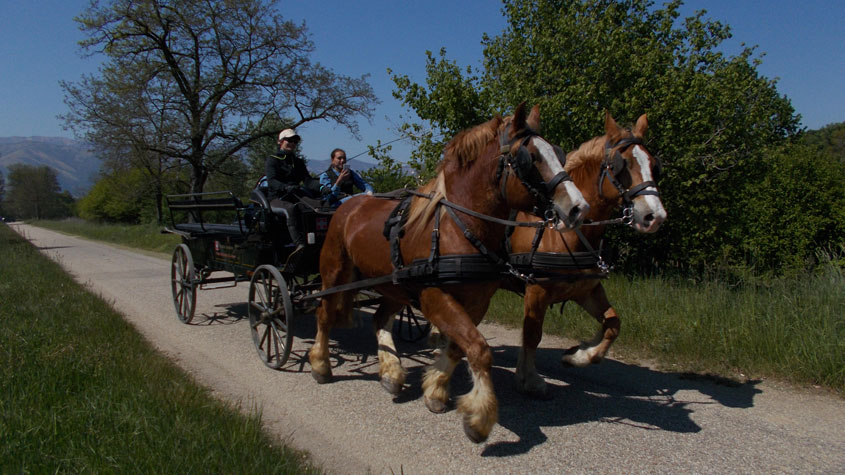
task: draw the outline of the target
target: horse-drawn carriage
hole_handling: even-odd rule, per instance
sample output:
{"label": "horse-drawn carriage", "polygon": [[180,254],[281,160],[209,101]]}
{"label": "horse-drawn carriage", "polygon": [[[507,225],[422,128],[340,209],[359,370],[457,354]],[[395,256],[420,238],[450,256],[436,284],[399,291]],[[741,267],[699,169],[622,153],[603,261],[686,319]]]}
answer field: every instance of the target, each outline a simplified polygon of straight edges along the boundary
{"label": "horse-drawn carriage", "polygon": [[[295,248],[288,234],[282,211],[272,206],[261,189],[251,190],[248,206],[229,191],[170,195],[165,197],[170,213],[170,224],[165,231],[181,236],[183,242],[174,249],[171,267],[171,286],[175,310],[180,321],[190,323],[194,316],[198,290],[210,290],[235,286],[240,282],[249,282],[248,315],[253,341],[263,364],[278,370],[290,356],[293,334],[292,327],[297,316],[313,311],[319,303],[319,297],[311,297],[321,286],[318,264],[319,255],[334,208],[323,201],[299,197],[299,229],[305,234],[307,243],[295,260],[290,257]],[[426,335],[430,325],[408,306],[400,312],[399,337],[405,340],[416,340]],[[378,295],[364,289],[356,302],[360,307],[378,303]],[[224,217],[229,224],[220,224]]]}
{"label": "horse-drawn carriage", "polygon": [[[368,291],[377,305],[372,319],[378,342],[379,377],[383,386],[394,395],[403,389],[406,376],[392,339],[393,315],[413,305],[446,336],[447,343],[423,376],[423,399],[431,412],[445,412],[449,405],[449,380],[458,363],[466,357],[474,388],[456,402],[467,436],[476,443],[486,439],[497,420],[498,408],[490,374],[493,354],[477,327],[486,312],[493,294],[507,282],[519,282],[513,288],[527,295],[523,345],[516,371],[518,385],[527,393],[544,393],[545,384],[534,368],[533,355],[541,334],[543,314],[550,303],[573,299],[603,324],[596,340],[566,351],[571,363],[581,365],[600,361],[618,333],[619,320],[595,278],[606,274],[594,250],[610,213],[623,202],[627,213],[623,221],[646,233],[655,230],[666,217],[650,174],[657,161],[641,145],[647,124],[643,115],[633,130],[619,128],[608,115],[605,132],[575,163],[539,135],[539,111],[535,107],[529,115],[521,104],[512,117],[494,119],[459,134],[446,146],[436,179],[401,199],[363,196],[352,198],[336,211],[316,206],[304,210],[302,224],[309,234],[311,259],[303,259],[304,267],[287,265],[289,245],[272,237],[287,234],[275,220],[273,211],[256,198],[260,213],[250,219],[240,218],[226,228],[197,222],[171,226],[186,241],[173,252],[172,277],[174,303],[181,320],[188,321],[193,314],[196,287],[220,283],[209,274],[220,269],[233,273],[232,281],[250,280],[249,317],[255,345],[266,365],[279,368],[289,355],[291,340],[290,323],[297,309],[317,304],[317,333],[309,353],[312,377],[320,384],[333,380],[327,340],[331,328],[348,317],[359,293]],[[244,209],[232,196],[198,201],[196,196],[182,196],[168,204],[185,210]],[[598,225],[584,234],[575,230],[587,219]],[[515,227],[509,250],[505,238],[509,227]],[[540,216],[522,215],[513,222],[512,209]]]}

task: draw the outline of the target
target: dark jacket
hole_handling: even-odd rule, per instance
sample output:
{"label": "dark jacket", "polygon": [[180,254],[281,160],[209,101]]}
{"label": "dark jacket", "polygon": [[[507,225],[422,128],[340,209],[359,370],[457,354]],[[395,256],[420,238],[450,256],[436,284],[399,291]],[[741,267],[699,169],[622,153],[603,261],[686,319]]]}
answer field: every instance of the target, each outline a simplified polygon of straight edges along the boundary
{"label": "dark jacket", "polygon": [[[285,194],[305,189],[305,195],[312,195],[319,191],[319,181],[311,176],[307,169],[304,161],[293,153],[286,154],[280,151],[278,153],[267,158],[265,162],[265,172],[269,193],[268,199],[283,198]],[[303,187],[299,186],[302,183]]]}

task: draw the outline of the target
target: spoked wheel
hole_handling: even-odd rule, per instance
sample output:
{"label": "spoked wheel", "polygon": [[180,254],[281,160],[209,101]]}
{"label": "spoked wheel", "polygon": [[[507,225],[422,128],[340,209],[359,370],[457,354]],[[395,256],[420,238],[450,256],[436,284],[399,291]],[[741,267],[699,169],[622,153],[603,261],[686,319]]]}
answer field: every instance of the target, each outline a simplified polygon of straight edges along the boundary
{"label": "spoked wheel", "polygon": [[415,342],[427,336],[431,328],[431,324],[424,317],[416,315],[413,309],[410,305],[406,305],[398,314],[399,318],[398,336],[400,340],[408,342]]}
{"label": "spoked wheel", "polygon": [[248,314],[253,342],[262,361],[265,365],[273,369],[279,369],[288,360],[291,350],[293,336],[292,331],[293,315],[293,307],[286,282],[277,268],[267,265],[261,265],[255,271],[250,282]]}
{"label": "spoked wheel", "polygon": [[184,323],[190,323],[194,316],[196,299],[196,274],[192,257],[189,248],[184,244],[180,244],[174,251],[172,259],[171,274],[171,286],[174,306],[179,320]]}

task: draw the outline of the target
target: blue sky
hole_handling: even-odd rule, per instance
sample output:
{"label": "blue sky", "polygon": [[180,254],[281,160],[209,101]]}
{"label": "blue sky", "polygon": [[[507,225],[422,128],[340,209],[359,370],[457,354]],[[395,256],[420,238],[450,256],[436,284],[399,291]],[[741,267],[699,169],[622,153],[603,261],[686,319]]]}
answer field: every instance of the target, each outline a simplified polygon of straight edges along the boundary
{"label": "blue sky", "polygon": [[[325,123],[309,124],[300,128],[306,157],[324,160],[335,146],[345,148],[349,156],[357,155],[379,139],[386,143],[397,138],[396,128],[409,114],[391,95],[393,85],[386,72],[387,67],[418,82],[424,81],[424,53],[446,47],[448,57],[462,66],[480,66],[482,57],[481,34],[497,35],[504,27],[499,0],[360,1],[310,0],[281,3],[282,14],[290,20],[306,22],[316,47],[314,59],[342,74],[357,76],[370,73],[369,81],[382,103],[377,107],[372,124],[362,120],[360,142],[344,128]],[[805,127],[813,129],[832,123],[845,121],[845,27],[845,0],[710,0],[688,0],[682,10],[684,16],[705,8],[709,17],[730,25],[734,36],[724,44],[727,53],[737,53],[742,43],[759,46],[758,51],[766,54],[758,71],[768,78],[779,78],[777,89],[791,100]],[[83,38],[72,18],[86,7],[88,0],[0,0],[0,136],[72,136],[55,116],[66,111],[59,80],[77,81],[84,73],[96,72],[97,60],[80,58],[77,42]],[[409,155],[409,146],[401,141],[394,144],[394,156],[402,160]]]}

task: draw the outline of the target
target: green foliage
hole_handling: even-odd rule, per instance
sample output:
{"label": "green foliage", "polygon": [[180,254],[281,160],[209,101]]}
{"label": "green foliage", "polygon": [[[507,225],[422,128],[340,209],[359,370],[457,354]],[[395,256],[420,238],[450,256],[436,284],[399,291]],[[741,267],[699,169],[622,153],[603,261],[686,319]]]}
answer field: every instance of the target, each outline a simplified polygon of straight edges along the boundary
{"label": "green foliage", "polygon": [[[750,230],[737,224],[750,184],[764,182],[770,152],[797,139],[799,119],[788,99],[777,92],[776,82],[759,75],[757,68],[761,60],[753,47],[745,47],[734,57],[719,52],[722,43],[731,37],[728,25],[705,19],[705,11],[680,20],[680,0],[674,0],[657,9],[650,0],[505,0],[503,9],[508,25],[497,37],[483,36],[484,54],[483,71],[465,73],[441,51],[439,61],[426,54],[427,77],[425,86],[414,83],[404,76],[394,75],[395,95],[432,126],[432,133],[421,136],[417,160],[429,172],[438,159],[443,144],[430,137],[450,137],[460,129],[488,119],[492,111],[506,112],[521,101],[540,105],[544,136],[570,150],[603,132],[604,110],[624,122],[647,112],[650,126],[646,146],[663,161],[664,174],[659,186],[669,218],[657,235],[643,237],[625,230],[609,233],[611,246],[619,250],[619,266],[630,270],[651,271],[656,262],[690,268],[719,262],[738,263],[744,259],[759,260],[752,256],[739,256],[750,249],[742,243]],[[816,179],[793,176],[800,186],[809,187]],[[404,125],[408,131],[426,130],[422,123]],[[830,235],[825,231],[809,230],[812,236]],[[807,167],[797,167],[792,173],[810,173]],[[767,257],[763,260],[775,266],[782,264]]]}
{"label": "green foliage", "polygon": [[741,213],[734,229],[740,236],[731,240],[740,243],[739,252],[753,258],[755,266],[765,270],[781,268],[786,269],[800,269],[815,264],[817,250],[828,248],[835,249],[845,246],[845,162],[810,146],[794,145],[770,153],[766,171],[760,181],[750,183],[744,194],[745,198],[739,207]]}
{"label": "green foliage", "polygon": [[67,217],[73,215],[74,200],[68,191],[61,192],[56,173],[53,169],[47,166],[35,166],[20,164],[14,164],[9,167],[9,189],[4,202],[4,210],[19,219],[46,219]]}
{"label": "green foliage", "polygon": [[447,59],[445,49],[441,49],[436,59],[430,51],[426,51],[426,88],[414,83],[405,75],[398,75],[388,71],[397,88],[393,93],[394,97],[402,100],[404,105],[413,109],[420,119],[428,122],[432,126],[426,129],[420,124],[404,124],[399,128],[402,134],[409,137],[417,146],[410,159],[410,163],[422,181],[432,178],[443,147],[448,140],[462,130],[490,119],[492,115],[492,110],[488,92],[480,87],[479,78],[472,75],[471,69],[466,69],[466,77],[456,63]]}
{"label": "green foliage", "polygon": [[87,220],[96,221],[132,223],[142,223],[142,215],[144,208],[153,209],[153,197],[148,187],[145,174],[139,169],[131,169],[126,171],[116,172],[104,177],[97,181],[87,195],[80,199],[78,207],[80,217]]}
{"label": "green foliage", "polygon": [[835,160],[845,163],[845,122],[832,124],[815,131],[807,131],[802,138],[802,143],[822,152],[831,154]]}
{"label": "green foliage", "polygon": [[399,189],[406,187],[414,187],[416,183],[414,176],[406,173],[402,168],[402,164],[391,157],[389,152],[393,149],[390,145],[382,146],[380,139],[376,146],[368,146],[368,155],[374,158],[378,161],[378,165],[360,173],[363,179],[372,185],[377,193],[381,193]]}

